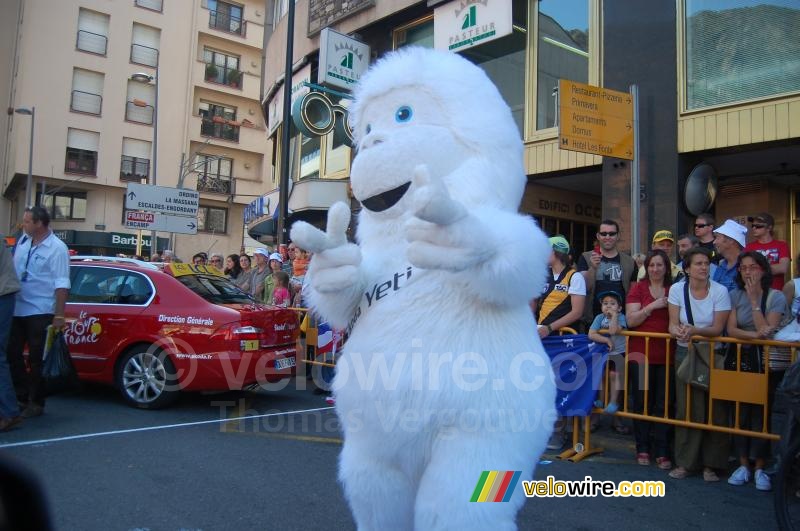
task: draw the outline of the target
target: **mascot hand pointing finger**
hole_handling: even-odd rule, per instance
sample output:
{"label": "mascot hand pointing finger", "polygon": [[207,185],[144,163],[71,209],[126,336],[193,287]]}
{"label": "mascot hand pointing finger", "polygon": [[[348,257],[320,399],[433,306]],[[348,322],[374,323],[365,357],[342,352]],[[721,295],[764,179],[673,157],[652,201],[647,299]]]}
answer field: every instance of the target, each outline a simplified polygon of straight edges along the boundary
{"label": "mascot hand pointing finger", "polygon": [[341,203],[330,208],[326,233],[302,223],[293,225],[292,240],[315,253],[309,267],[307,300],[316,314],[349,334],[332,383],[345,438],[338,472],[359,530],[516,530],[515,517],[525,498],[521,488],[509,489],[506,503],[475,503],[470,501],[482,471],[515,471],[521,479],[530,479],[556,419],[554,378],[528,305],[542,290],[550,248],[546,238],[531,218],[517,214],[526,183],[522,142],[509,108],[483,70],[456,54],[411,47],[384,56],[362,77],[350,110],[357,151],[351,167],[351,191],[361,204],[355,243],[348,243],[344,236],[350,209]]}

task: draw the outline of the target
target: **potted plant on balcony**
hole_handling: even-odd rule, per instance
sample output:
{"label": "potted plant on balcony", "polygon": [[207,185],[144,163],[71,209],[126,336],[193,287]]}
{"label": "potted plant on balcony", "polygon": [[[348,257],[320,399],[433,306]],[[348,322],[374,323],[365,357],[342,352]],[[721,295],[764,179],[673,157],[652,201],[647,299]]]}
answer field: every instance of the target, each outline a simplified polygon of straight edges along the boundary
{"label": "potted plant on balcony", "polygon": [[228,72],[228,81],[230,85],[235,88],[239,88],[240,86],[242,76],[242,72],[236,69],[233,69]]}
{"label": "potted plant on balcony", "polygon": [[208,63],[205,68],[205,76],[207,80],[215,81],[217,77],[219,72],[217,66],[212,63]]}

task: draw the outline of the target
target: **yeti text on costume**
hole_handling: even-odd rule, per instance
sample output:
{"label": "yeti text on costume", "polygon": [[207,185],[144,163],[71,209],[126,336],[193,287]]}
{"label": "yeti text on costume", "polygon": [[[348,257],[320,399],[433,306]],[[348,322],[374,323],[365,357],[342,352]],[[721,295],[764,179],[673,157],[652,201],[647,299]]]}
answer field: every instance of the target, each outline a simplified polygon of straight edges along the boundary
{"label": "yeti text on costume", "polygon": [[364,297],[367,304],[365,310],[362,309],[363,304],[357,308],[346,329],[346,334],[348,336],[364,311],[372,307],[372,303],[376,303],[387,296],[396,292],[402,287],[411,279],[413,268],[409,265],[405,271],[395,273],[391,279],[381,282],[376,282],[369,291],[364,292]]}
{"label": "yeti text on costume", "polygon": [[[370,291],[365,292],[365,296],[367,301],[368,307],[371,307],[373,302],[377,302],[391,293],[398,291],[402,287],[400,283],[401,279],[410,280],[412,273],[412,267],[408,266],[405,272],[398,272],[394,274],[393,279],[388,280],[381,283],[374,283]],[[406,283],[403,280],[403,285]]]}

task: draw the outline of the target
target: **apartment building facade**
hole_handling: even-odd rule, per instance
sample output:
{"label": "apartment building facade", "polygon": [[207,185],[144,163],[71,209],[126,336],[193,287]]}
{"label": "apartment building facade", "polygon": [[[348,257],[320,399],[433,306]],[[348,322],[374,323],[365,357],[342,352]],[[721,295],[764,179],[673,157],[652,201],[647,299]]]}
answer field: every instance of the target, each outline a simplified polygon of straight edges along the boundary
{"label": "apartment building facade", "polygon": [[[265,124],[260,108],[261,74],[265,16],[264,1],[178,0],[17,0],[2,3],[5,49],[0,65],[10,76],[2,89],[10,107],[2,128],[3,197],[0,212],[6,234],[14,235],[25,204],[30,144],[33,143],[31,203],[44,205],[51,211],[51,226],[70,248],[82,254],[134,254],[139,231],[126,227],[125,193],[129,182],[197,190],[200,194],[198,216],[187,221],[196,224],[197,234],[159,232],[156,250],[171,248],[185,260],[197,251],[239,253],[244,237],[243,206],[262,193],[271,170]],[[150,231],[144,231],[142,254],[150,255]],[[31,122],[36,124],[31,142]],[[25,112],[35,109],[35,118]]]}
{"label": "apartment building facade", "polygon": [[[647,250],[653,232],[663,228],[689,233],[698,210],[711,211],[718,219],[733,218],[745,223],[748,216],[760,211],[772,212],[776,220],[775,237],[789,241],[795,257],[800,249],[800,62],[800,37],[792,28],[800,24],[800,8],[791,0],[679,0],[671,2],[641,2],[634,0],[503,0],[353,1],[344,6],[330,0],[297,0],[295,17],[292,92],[296,92],[304,80],[316,81],[319,70],[320,29],[327,26],[370,45],[372,60],[387,52],[409,44],[433,47],[436,19],[441,12],[466,13],[504,3],[512,9],[513,30],[510,35],[473,46],[460,52],[486,70],[510,105],[524,141],[528,185],[521,209],[537,218],[546,232],[565,234],[578,252],[591,248],[598,221],[610,217],[622,223],[624,247]],[[638,86],[640,151],[634,161],[559,149],[557,80],[566,79],[627,92],[633,84]],[[333,200],[350,200],[346,185],[350,156],[334,156],[332,169],[327,164],[337,146],[332,135],[309,139],[293,129],[289,151],[291,218],[324,224],[324,212]],[[286,0],[271,2],[274,19],[266,47],[264,112],[267,116],[281,98],[287,34]],[[254,218],[249,225],[264,233],[274,233],[278,193],[278,178],[266,183],[274,188],[251,207]],[[280,174],[282,117],[267,126],[274,149],[273,176]],[[637,193],[631,193],[632,165],[638,165],[641,185]],[[633,224],[631,197],[638,197],[640,214]]]}

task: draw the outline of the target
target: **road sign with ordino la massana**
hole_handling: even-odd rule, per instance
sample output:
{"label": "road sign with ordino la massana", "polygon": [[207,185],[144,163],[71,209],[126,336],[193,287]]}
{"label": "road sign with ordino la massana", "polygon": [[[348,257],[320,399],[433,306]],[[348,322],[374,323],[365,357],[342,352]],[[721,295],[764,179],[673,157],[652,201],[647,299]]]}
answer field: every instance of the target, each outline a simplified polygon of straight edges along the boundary
{"label": "road sign with ordino la massana", "polygon": [[199,207],[199,192],[192,190],[133,183],[128,183],[125,199],[125,208],[129,210],[140,210],[175,216],[182,216],[196,218]]}
{"label": "road sign with ordino la massana", "polygon": [[628,93],[561,79],[559,83],[559,148],[563,149],[631,160],[634,158],[634,140],[633,97]]}
{"label": "road sign with ordino la massana", "polygon": [[185,234],[197,234],[197,221],[196,217],[166,215],[161,213],[136,211],[130,211],[126,213],[125,226],[128,228],[152,231],[171,232]]}

